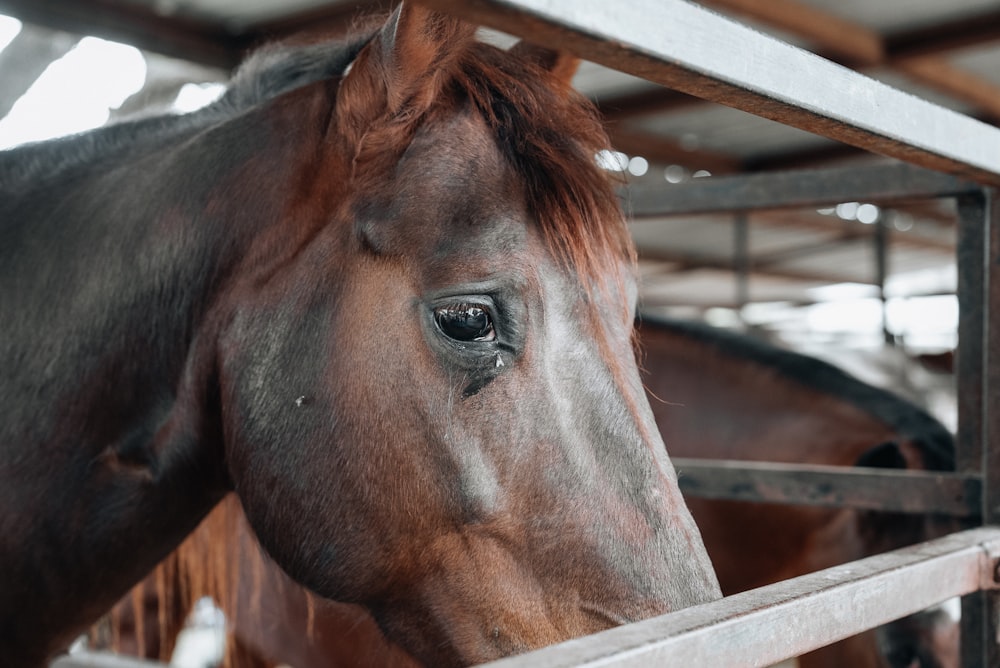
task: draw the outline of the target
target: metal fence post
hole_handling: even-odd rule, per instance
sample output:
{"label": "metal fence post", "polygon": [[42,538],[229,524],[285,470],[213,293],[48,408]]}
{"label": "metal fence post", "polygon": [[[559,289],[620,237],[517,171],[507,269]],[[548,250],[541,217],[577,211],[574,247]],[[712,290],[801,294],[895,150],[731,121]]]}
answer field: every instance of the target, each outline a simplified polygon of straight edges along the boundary
{"label": "metal fence post", "polygon": [[[956,460],[957,469],[962,472],[977,473],[982,477],[982,524],[1000,524],[1000,420],[1000,416],[989,408],[1000,405],[1000,350],[991,355],[991,332],[1000,332],[1000,209],[996,190],[984,189],[980,194],[963,196],[958,199],[959,218],[957,247],[959,315],[959,349],[957,359],[957,376],[959,421]],[[963,598],[961,640],[963,666],[1000,666],[1000,643],[997,638],[1000,621],[1000,598],[996,591],[974,593]]]}

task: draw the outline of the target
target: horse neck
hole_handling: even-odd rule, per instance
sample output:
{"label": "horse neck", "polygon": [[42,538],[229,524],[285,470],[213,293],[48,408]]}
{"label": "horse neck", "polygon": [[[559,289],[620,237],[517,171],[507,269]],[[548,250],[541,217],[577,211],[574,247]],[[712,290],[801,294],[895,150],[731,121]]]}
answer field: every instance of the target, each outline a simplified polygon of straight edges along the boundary
{"label": "horse neck", "polygon": [[647,386],[653,395],[651,403],[670,455],[714,458],[852,465],[864,451],[894,436],[889,427],[845,399],[806,385],[775,366],[725,347],[724,342],[703,339],[652,324],[644,324],[640,332]]}
{"label": "horse neck", "polygon": [[214,326],[224,315],[229,288],[252,263],[267,257],[281,258],[306,232],[276,229],[289,217],[289,193],[303,194],[293,181],[300,173],[306,130],[324,126],[330,103],[301,92],[297,117],[290,101],[249,112],[232,120],[157,142],[145,141],[140,152],[117,151],[115,164],[99,163],[90,170],[73,167],[26,195],[0,198],[0,291],[0,367],[0,402],[6,418],[0,426],[0,590],[5,591],[0,617],[14,665],[38,663],[90,623],[182,540],[227,489],[214,392]]}

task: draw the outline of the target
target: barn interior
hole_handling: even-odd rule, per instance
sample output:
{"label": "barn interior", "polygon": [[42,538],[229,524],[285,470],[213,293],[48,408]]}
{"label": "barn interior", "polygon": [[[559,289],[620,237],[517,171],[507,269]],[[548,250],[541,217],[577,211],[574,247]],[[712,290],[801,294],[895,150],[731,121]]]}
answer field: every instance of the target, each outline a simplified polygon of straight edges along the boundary
{"label": "barn interior", "polygon": [[[640,308],[643,314],[694,319],[742,332],[832,361],[868,382],[894,390],[923,405],[953,431],[957,426],[953,364],[958,328],[955,203],[951,200],[880,197],[821,206],[766,204],[797,174],[812,173],[848,184],[864,181],[867,168],[903,162],[584,61],[573,85],[599,107],[613,147],[596,158],[621,181],[621,196],[639,253],[641,280]],[[344,35],[363,15],[386,12],[395,3],[379,0],[0,0],[0,149],[74,132],[142,114],[190,111],[213,100],[246,54],[264,43]],[[699,5],[921,99],[996,127],[1000,122],[1000,8],[994,0],[769,0],[700,0]],[[732,192],[755,192],[761,206],[741,208],[725,203]],[[206,607],[194,627],[217,630],[219,621]],[[481,38],[508,46],[516,38],[484,28]]]}

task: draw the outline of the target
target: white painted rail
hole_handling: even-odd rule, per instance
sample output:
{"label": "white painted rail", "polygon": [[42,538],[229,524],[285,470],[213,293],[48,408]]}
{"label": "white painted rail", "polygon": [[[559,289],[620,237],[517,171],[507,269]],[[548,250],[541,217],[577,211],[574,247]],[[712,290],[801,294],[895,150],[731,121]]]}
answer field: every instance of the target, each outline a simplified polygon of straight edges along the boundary
{"label": "white painted rail", "polygon": [[419,0],[425,4],[541,44],[557,46],[604,65],[710,101],[717,102],[878,153],[994,185],[1000,185],[1000,129],[910,95],[795,46],[789,45],[685,0],[633,0],[626,2],[595,0]]}

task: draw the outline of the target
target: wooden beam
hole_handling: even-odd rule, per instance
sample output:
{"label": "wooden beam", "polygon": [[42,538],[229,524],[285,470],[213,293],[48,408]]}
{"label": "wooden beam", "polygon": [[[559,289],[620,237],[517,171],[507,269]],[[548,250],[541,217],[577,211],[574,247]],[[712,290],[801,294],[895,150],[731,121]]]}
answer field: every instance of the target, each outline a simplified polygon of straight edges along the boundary
{"label": "wooden beam", "polygon": [[995,118],[1000,118],[1000,87],[984,79],[950,65],[945,56],[959,49],[1000,40],[1000,13],[990,12],[971,21],[967,18],[952,22],[945,29],[938,24],[932,29],[924,29],[890,38],[892,45],[885,48],[882,35],[859,23],[853,22],[794,0],[702,0],[701,4],[728,10],[797,35],[816,46],[818,52],[858,69],[887,63],[919,82],[986,111]]}
{"label": "wooden beam", "polygon": [[[835,216],[827,216],[807,211],[768,211],[759,213],[752,217],[754,224],[769,227],[783,227],[794,230],[810,230],[818,232],[839,233],[840,237],[851,236],[861,238],[871,242],[875,226],[862,224],[855,221],[844,221]],[[942,254],[949,259],[953,257],[955,250],[955,243],[929,237],[910,231],[891,230],[892,246]],[[843,231],[846,226],[851,232]]]}
{"label": "wooden beam", "polygon": [[660,666],[725,666],[729,668],[770,665],[919,611],[953,597],[996,587],[994,573],[1000,553],[1000,529],[986,526],[813,573],[682,610],[487,664],[490,668],[633,667]]}
{"label": "wooden beam", "polygon": [[401,0],[354,0],[350,2],[336,4],[332,3],[253,26],[251,31],[257,40],[276,40],[314,35],[322,35],[328,37],[337,37],[348,33],[362,17],[390,12],[393,7]]}
{"label": "wooden beam", "polygon": [[989,44],[1000,41],[1000,10],[993,9],[982,13],[961,17],[955,20],[938,22],[932,25],[885,35],[884,40],[886,58],[889,62],[899,59],[936,55],[945,55],[960,49]]}
{"label": "wooden beam", "polygon": [[[746,304],[734,298],[724,299],[704,299],[700,300],[692,298],[685,299],[661,298],[653,298],[641,297],[639,304],[640,310],[649,310],[662,308],[673,309],[680,308],[697,310],[702,313],[709,309],[718,308],[736,310],[743,308]],[[811,305],[816,302],[806,302],[793,298],[780,298],[776,300],[771,298],[772,292],[766,301],[779,301],[788,306],[803,307]]]}
{"label": "wooden beam", "polygon": [[701,149],[690,149],[671,139],[660,136],[624,128],[617,124],[610,124],[606,128],[613,147],[630,155],[641,155],[649,161],[666,165],[677,164],[693,170],[706,169],[715,174],[729,174],[739,171],[740,165],[739,159],[718,152]]}
{"label": "wooden beam", "polygon": [[[665,262],[676,265],[671,269],[671,273],[687,272],[702,269],[712,269],[730,272],[734,272],[736,268],[732,257],[709,256],[662,249],[648,249],[639,247],[639,259],[644,261]],[[870,284],[874,281],[867,278],[853,275],[833,274],[825,272],[796,270],[777,267],[769,267],[759,271],[751,265],[752,275],[771,277],[779,279],[808,283],[827,284],[849,282]]]}
{"label": "wooden beam", "polygon": [[[779,266],[783,263],[799,260],[806,257],[819,255],[852,246],[869,246],[871,242],[871,234],[858,230],[850,230],[818,241],[795,246],[778,251],[766,253],[750,254],[747,262],[749,274],[777,278],[787,278],[783,274],[788,271]],[[673,273],[680,273],[705,268],[696,260],[687,265],[675,265]],[[733,272],[739,274],[741,267],[741,261],[737,257],[730,259]]]}
{"label": "wooden beam", "polygon": [[130,44],[139,48],[216,67],[231,68],[238,64],[250,43],[243,38],[228,32],[221,27],[181,17],[158,14],[142,4],[109,0],[93,0],[83,3],[72,0],[0,0],[0,12],[31,23],[78,34],[91,35]]}
{"label": "wooden beam", "polygon": [[1000,130],[897,90],[807,52],[781,42],[684,0],[660,0],[610,5],[604,0],[578,0],[572,4],[543,0],[422,0],[425,4],[537,42],[557,46],[604,65],[707,100],[717,102],[852,145],[934,169],[962,175],[990,184],[1000,184]]}
{"label": "wooden beam", "polygon": [[593,100],[606,120],[612,122],[622,119],[653,115],[681,109],[688,109],[692,107],[705,104],[703,100],[683,93],[660,87],[635,93],[630,93],[614,96],[597,98]]}
{"label": "wooden beam", "polygon": [[811,147],[804,149],[780,150],[767,154],[758,154],[744,159],[742,165],[744,171],[753,172],[788,171],[798,169],[823,167],[843,161],[867,157],[872,157],[870,153],[857,147],[839,143],[831,143],[823,147]]}
{"label": "wooden beam", "polygon": [[[1000,12],[994,11],[944,24],[889,36],[889,47],[883,47],[883,37],[859,23],[852,22],[794,0],[774,0],[764,3],[754,0],[703,0],[702,4],[728,10],[792,33],[814,44],[822,54],[855,67],[873,67],[885,63],[916,81],[983,110],[992,119],[1000,119],[1000,88],[991,82],[948,64],[945,57],[955,50],[1000,40]],[[671,90],[661,89],[599,101],[602,111],[608,119],[620,119],[659,113],[691,106],[691,97]]]}
{"label": "wooden beam", "polygon": [[[983,39],[1000,40],[1000,21],[990,31],[982,28],[998,18],[992,12],[972,25],[966,19],[944,31],[937,27],[932,36],[924,32],[908,38],[897,36],[894,49],[890,54],[884,46],[881,35],[863,25],[801,3],[797,0],[702,0],[702,4],[728,10],[801,37],[816,46],[815,51],[858,69],[888,63],[914,80],[985,111],[994,118],[1000,118],[1000,87],[984,79],[950,65],[944,57],[955,49],[981,43]],[[935,51],[927,48],[928,41],[935,44],[935,49],[949,49]],[[918,48],[923,50],[925,55],[914,55]]]}
{"label": "wooden beam", "polygon": [[796,0],[768,0],[764,2],[757,0],[701,0],[700,4],[730,11],[802,37],[816,47],[816,51],[844,63],[861,66],[879,64],[884,58],[882,39],[878,33],[859,23],[847,20],[837,15],[805,4]]}
{"label": "wooden beam", "polygon": [[[869,248],[873,241],[874,228],[855,223],[849,226],[843,221],[818,217],[810,218],[770,212],[753,216],[752,223],[754,227],[785,227],[798,230],[807,229],[829,235],[820,240],[772,252],[752,254],[749,263],[751,276],[807,283],[833,283],[848,282],[875,284],[875,276],[835,275],[825,272],[789,268],[783,264],[810,256],[821,255],[853,245]],[[736,273],[739,268],[738,262],[730,255],[718,255],[710,256],[677,250],[649,249],[639,246],[639,256],[642,261],[666,263],[670,265],[666,273],[677,274],[707,269]],[[894,231],[892,239],[893,248],[907,248],[938,253],[944,258],[953,258],[955,250],[953,245],[913,234]],[[774,217],[786,215],[786,221]]]}
{"label": "wooden beam", "polygon": [[845,229],[838,234],[831,236],[819,241],[797,245],[775,251],[753,254],[749,263],[753,271],[764,270],[786,263],[840,250],[853,246],[862,247],[870,247],[872,235],[866,230],[857,229],[861,226]]}
{"label": "wooden beam", "polygon": [[899,212],[905,213],[917,219],[933,222],[942,227],[953,228],[956,222],[956,216],[954,210],[950,211],[938,205],[932,201],[924,201],[920,202],[905,202],[892,205],[892,209]]}
{"label": "wooden beam", "polygon": [[896,60],[893,64],[894,68],[917,81],[954,98],[978,108],[994,118],[1000,119],[1000,86],[972,73],[954,66],[942,56],[923,56]]}

